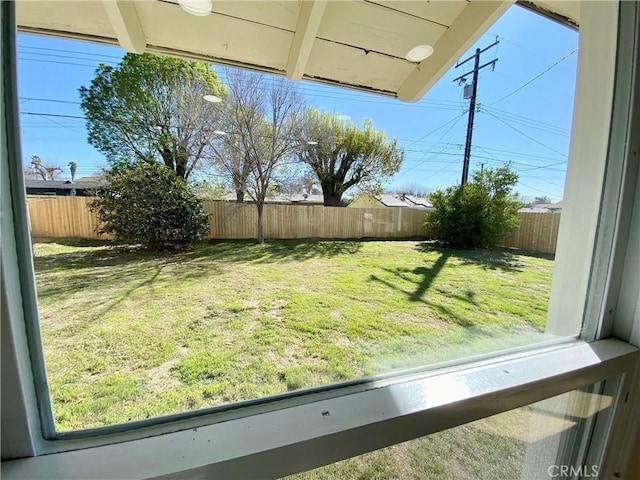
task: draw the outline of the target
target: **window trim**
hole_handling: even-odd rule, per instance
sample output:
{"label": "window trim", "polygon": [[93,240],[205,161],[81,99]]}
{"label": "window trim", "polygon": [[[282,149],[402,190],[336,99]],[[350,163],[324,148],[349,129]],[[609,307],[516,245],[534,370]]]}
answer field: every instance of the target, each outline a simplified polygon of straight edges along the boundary
{"label": "window trim", "polygon": [[[235,420],[186,429],[169,434],[89,448],[45,455],[29,459],[4,462],[2,473],[4,478],[90,478],[97,476],[128,478],[135,476],[159,478],[170,475],[174,478],[249,478],[259,471],[261,477],[278,477],[309,469],[433,433],[583,387],[627,371],[640,360],[640,351],[623,342],[611,339],[589,344],[581,342],[508,360],[502,360],[413,378],[350,395],[344,395],[282,409],[248,415]],[[152,457],[155,461],[141,464],[139,459]]]}
{"label": "window trim", "polygon": [[[598,381],[613,374],[624,374],[623,401],[606,436],[607,453],[615,442],[614,432],[623,432],[622,437],[636,434],[628,425],[630,417],[627,393],[637,400],[638,380],[633,371],[639,363],[637,351],[624,342],[608,340],[587,344],[582,342],[522,353],[514,357],[499,357],[460,367],[424,373],[387,382],[370,382],[363,391],[338,390],[237,409],[231,413],[206,415],[145,428],[137,432],[120,433],[89,439],[46,441],[48,399],[38,398],[40,409],[36,404],[34,382],[42,382],[37,373],[41,352],[39,332],[27,332],[25,318],[36,319],[35,293],[20,167],[7,158],[21,158],[17,130],[10,121],[18,118],[14,93],[2,112],[2,169],[2,199],[3,208],[2,293],[2,384],[14,380],[16,389],[2,388],[3,457],[32,457],[2,462],[2,475],[7,477],[159,477],[167,475],[189,478],[197,475],[246,476],[277,476],[317,466],[524,405]],[[474,394],[443,395],[441,403],[426,404],[425,389],[455,381],[478,386]],[[598,6],[583,4],[583,20],[590,15],[617,25],[618,5]],[[3,26],[9,14],[13,20],[14,2],[1,2]],[[15,28],[2,28],[2,43],[13,45]],[[15,74],[3,75],[4,88],[15,92]],[[622,212],[631,211],[635,199],[627,193],[622,200]],[[611,139],[608,120],[592,127]],[[604,218],[612,207],[598,202],[596,218]],[[390,415],[387,398],[403,408]],[[596,66],[596,73],[613,76],[613,66],[608,71]],[[610,44],[612,30],[601,28],[601,33]],[[622,218],[614,227],[623,233],[627,219]],[[613,252],[623,254],[621,240],[612,246]],[[583,250],[591,256],[594,248],[582,245]],[[153,454],[154,462],[140,460]],[[608,16],[603,18],[598,8],[604,8]],[[589,132],[583,132],[584,138],[596,138]],[[163,460],[164,470],[160,471],[158,460]],[[538,359],[549,367],[539,368]],[[162,434],[169,427],[177,432]],[[614,86],[612,77],[604,84]],[[3,48],[3,69],[7,65]],[[616,82],[616,98],[621,93]],[[610,105],[599,111],[611,111]],[[640,201],[636,189],[635,204]],[[181,447],[189,452],[180,454]]]}

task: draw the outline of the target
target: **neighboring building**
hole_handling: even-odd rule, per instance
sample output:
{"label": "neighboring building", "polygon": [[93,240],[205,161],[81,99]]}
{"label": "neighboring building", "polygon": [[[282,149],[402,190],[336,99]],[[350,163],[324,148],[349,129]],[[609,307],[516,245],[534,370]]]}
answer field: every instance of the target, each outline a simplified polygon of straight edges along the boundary
{"label": "neighboring building", "polygon": [[563,201],[559,201],[559,202],[551,204],[531,204],[518,210],[519,213],[561,213]]}
{"label": "neighboring building", "polygon": [[[323,195],[291,194],[280,194],[273,196],[267,196],[264,203],[271,204],[285,204],[308,205],[324,205],[324,199]],[[224,196],[224,198],[215,198],[212,200],[216,200],[232,202],[236,202],[236,197],[235,193],[229,193]],[[253,203],[253,201],[249,195],[245,194],[244,203]]]}
{"label": "neighboring building", "polygon": [[75,182],[65,181],[26,180],[25,180],[26,191],[27,195],[43,195],[66,196],[96,196],[96,194],[104,184],[104,181],[79,181]]}
{"label": "neighboring building", "polygon": [[427,210],[433,210],[433,206],[427,198],[404,194],[388,194],[374,195],[364,194],[359,197],[349,204],[349,208],[375,208],[398,207]]}

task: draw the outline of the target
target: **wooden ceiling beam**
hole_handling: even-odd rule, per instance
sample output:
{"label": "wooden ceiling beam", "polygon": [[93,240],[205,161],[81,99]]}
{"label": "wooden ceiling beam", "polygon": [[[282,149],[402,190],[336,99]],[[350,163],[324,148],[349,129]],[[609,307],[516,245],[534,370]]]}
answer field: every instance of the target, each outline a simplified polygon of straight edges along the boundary
{"label": "wooden ceiling beam", "polygon": [[128,52],[141,54],[145,52],[146,48],[146,40],[144,32],[140,23],[135,5],[132,0],[103,0],[103,5],[112,26],[116,34],[120,46]]}
{"label": "wooden ceiling beam", "polygon": [[287,77],[291,80],[299,80],[303,77],[324,13],[327,4],[327,0],[305,0],[301,2],[301,7],[297,22],[295,34],[290,48],[286,71]]}
{"label": "wooden ceiling beam", "polygon": [[398,90],[397,96],[401,101],[412,102],[418,101],[493,24],[514,2],[513,0],[505,1],[471,1],[450,26],[434,46],[434,52],[430,57],[422,61],[418,66],[407,78],[403,84]]}

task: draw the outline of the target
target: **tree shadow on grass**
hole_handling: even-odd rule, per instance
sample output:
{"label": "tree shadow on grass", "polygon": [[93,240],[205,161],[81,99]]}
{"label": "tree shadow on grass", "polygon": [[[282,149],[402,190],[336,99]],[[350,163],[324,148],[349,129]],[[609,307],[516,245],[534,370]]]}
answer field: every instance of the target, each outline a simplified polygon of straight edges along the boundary
{"label": "tree shadow on grass", "polygon": [[266,263],[299,262],[314,259],[330,258],[338,256],[355,254],[359,252],[363,242],[359,240],[276,240],[268,241],[262,245],[257,244],[254,240],[227,240],[225,241],[211,241],[196,245],[192,251],[184,253],[184,259],[192,260],[205,258],[226,263]]}
{"label": "tree shadow on grass", "polygon": [[[452,321],[459,325],[466,327],[472,326],[473,322],[456,314],[451,310],[445,306],[434,303],[425,299],[425,295],[448,260],[455,253],[452,251],[443,251],[440,256],[431,267],[420,266],[412,270],[404,269],[382,269],[385,271],[397,277],[400,281],[414,283],[416,286],[415,290],[411,291],[406,290],[393,282],[379,277],[375,275],[371,275],[369,280],[381,283],[392,289],[406,294],[409,300],[413,302],[421,302],[433,309],[442,317]],[[420,275],[421,279],[417,282],[406,274]],[[467,302],[476,303],[467,297],[457,296],[455,297]]]}
{"label": "tree shadow on grass", "polygon": [[56,240],[53,243],[74,247],[105,247],[95,250],[39,255],[34,258],[35,271],[44,272],[51,270],[81,269],[93,266],[97,267],[120,266],[130,264],[145,264],[149,262],[164,264],[184,264],[198,260],[207,260],[216,263],[267,263],[298,262],[318,258],[329,258],[349,254],[356,254],[362,248],[362,242],[357,240],[299,241],[295,240],[283,241],[270,241],[260,246],[253,240],[210,241],[197,244],[190,250],[173,252],[169,251],[149,251],[138,248],[112,246],[109,242],[97,241],[78,241],[66,239]]}
{"label": "tree shadow on grass", "polygon": [[[525,254],[519,251],[501,248],[485,249],[456,249],[444,247],[434,242],[422,242],[417,247],[418,251],[425,253],[431,253],[435,252],[443,254],[446,253],[453,255],[464,265],[473,265],[478,266],[486,270],[501,270],[507,272],[521,272],[525,264],[518,260],[517,256]],[[540,258],[548,258],[548,254],[539,254]]]}
{"label": "tree shadow on grass", "polygon": [[[109,242],[93,241],[87,242],[65,239],[53,243],[79,248],[76,252],[53,253],[34,256],[34,263],[37,279],[38,294],[41,298],[72,295],[89,287],[111,290],[137,282],[142,282],[134,290],[153,283],[163,267],[176,267],[172,272],[173,281],[193,279],[223,269],[226,263],[270,263],[297,262],[315,258],[329,258],[340,255],[358,253],[362,244],[357,241],[327,241],[317,242],[281,241],[258,245],[253,240],[247,241],[206,242],[194,246],[192,250],[179,252],[158,252],[129,247],[112,247]],[[79,249],[83,246],[104,247],[84,251]],[[149,275],[153,276],[152,280],[145,280]]]}
{"label": "tree shadow on grass", "polygon": [[166,265],[157,263],[144,265],[141,269],[139,265],[126,265],[121,268],[104,270],[85,268],[69,274],[65,274],[65,278],[43,276],[37,280],[38,297],[55,297],[62,298],[90,288],[94,289],[99,286],[110,290],[114,289],[121,293],[120,287],[127,287],[130,283],[141,282],[124,296],[129,296],[134,290],[153,283]]}
{"label": "tree shadow on grass", "polygon": [[153,262],[161,264],[173,261],[172,254],[167,252],[153,252],[136,249],[132,249],[99,245],[106,247],[100,249],[94,250],[36,255],[34,257],[34,266],[37,273],[45,273],[54,270],[79,270],[93,267],[97,268],[133,265],[143,265]]}

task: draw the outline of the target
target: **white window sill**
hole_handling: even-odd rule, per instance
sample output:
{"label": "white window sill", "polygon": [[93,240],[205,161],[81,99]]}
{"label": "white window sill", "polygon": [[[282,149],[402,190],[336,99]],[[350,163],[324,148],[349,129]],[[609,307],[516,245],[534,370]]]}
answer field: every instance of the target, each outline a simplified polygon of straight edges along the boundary
{"label": "white window sill", "polygon": [[301,398],[291,407],[291,400],[283,401],[287,407],[274,410],[274,404],[248,408],[243,417],[225,421],[220,415],[214,414],[195,419],[201,426],[193,428],[194,419],[175,422],[171,427],[188,429],[156,436],[149,428],[148,438],[126,441],[126,434],[113,434],[106,438],[111,444],[83,449],[82,440],[43,442],[43,451],[55,443],[57,449],[66,447],[73,450],[2,463],[2,478],[84,478],[157,478],[169,475],[173,478],[223,478],[278,477],[377,449],[518,407],[599,381],[604,378],[630,370],[640,357],[639,351],[628,344],[613,339],[589,344],[578,342],[545,350],[524,353],[515,358],[499,359],[471,364],[462,369],[448,369],[372,384],[368,390],[349,394],[334,393],[334,397],[312,402]]}

